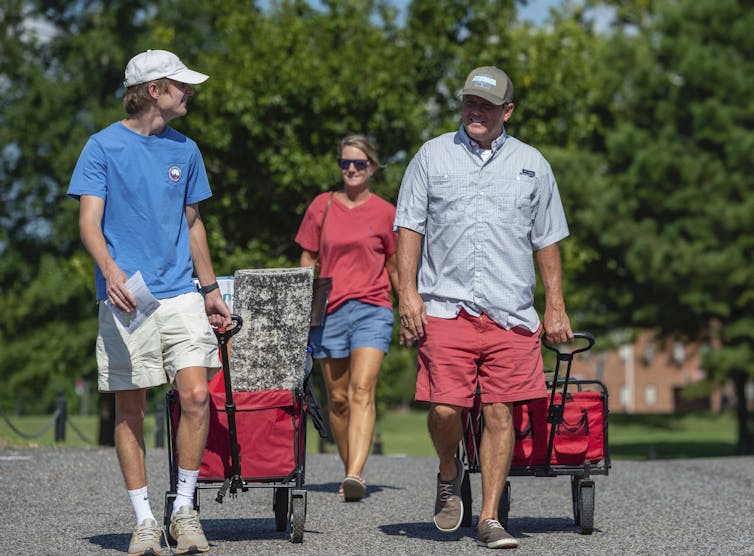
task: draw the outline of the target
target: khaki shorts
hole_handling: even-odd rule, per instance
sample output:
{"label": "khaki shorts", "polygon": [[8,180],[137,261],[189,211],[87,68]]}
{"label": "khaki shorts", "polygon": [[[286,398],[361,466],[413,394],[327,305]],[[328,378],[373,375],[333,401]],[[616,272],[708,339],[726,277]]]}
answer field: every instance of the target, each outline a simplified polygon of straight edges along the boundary
{"label": "khaki shorts", "polygon": [[99,305],[99,331],[96,344],[96,352],[98,367],[98,388],[100,392],[107,392],[148,388],[174,381],[178,370],[190,367],[204,367],[213,372],[220,368],[217,340],[206,315],[202,296],[195,291],[160,301],[160,307],[130,335],[122,326],[102,301]]}

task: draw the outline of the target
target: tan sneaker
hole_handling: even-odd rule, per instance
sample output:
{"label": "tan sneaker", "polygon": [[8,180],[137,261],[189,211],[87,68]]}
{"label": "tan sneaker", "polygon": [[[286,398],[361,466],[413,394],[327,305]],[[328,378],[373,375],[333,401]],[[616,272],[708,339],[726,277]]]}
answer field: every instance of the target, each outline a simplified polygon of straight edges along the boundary
{"label": "tan sneaker", "polygon": [[434,523],[439,530],[445,532],[454,532],[460,527],[463,517],[464,508],[461,498],[461,486],[464,476],[464,468],[462,463],[457,457],[455,461],[457,470],[457,474],[454,480],[446,482],[440,480],[439,473],[437,479],[437,491],[434,514]]}
{"label": "tan sneaker", "polygon": [[169,529],[170,534],[177,543],[175,550],[175,554],[192,554],[201,553],[209,551],[209,546],[200,523],[198,513],[189,505],[185,505],[176,510],[171,517]]}
{"label": "tan sneaker", "polygon": [[154,519],[145,519],[135,527],[128,549],[128,556],[162,556],[161,546],[162,529]]}
{"label": "tan sneaker", "polygon": [[489,518],[479,522],[477,528],[477,544],[489,548],[517,548],[519,545],[518,541],[509,534],[497,520]]}

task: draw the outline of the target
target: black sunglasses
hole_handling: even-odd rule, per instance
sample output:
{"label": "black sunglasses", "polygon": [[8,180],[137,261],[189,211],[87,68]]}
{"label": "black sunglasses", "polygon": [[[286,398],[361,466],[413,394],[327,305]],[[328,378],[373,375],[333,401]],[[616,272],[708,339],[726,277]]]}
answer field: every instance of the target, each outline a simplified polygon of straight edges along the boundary
{"label": "black sunglasses", "polygon": [[363,171],[369,166],[370,162],[369,160],[361,159],[346,159],[340,158],[338,161],[339,168],[343,170],[348,170],[352,163],[357,171]]}

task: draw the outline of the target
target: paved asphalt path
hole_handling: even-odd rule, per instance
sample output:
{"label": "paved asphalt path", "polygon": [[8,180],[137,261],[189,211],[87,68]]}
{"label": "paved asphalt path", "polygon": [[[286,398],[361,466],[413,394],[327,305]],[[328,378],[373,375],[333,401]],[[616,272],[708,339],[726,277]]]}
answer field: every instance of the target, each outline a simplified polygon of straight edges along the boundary
{"label": "paved asphalt path", "polygon": [[[593,535],[580,535],[573,524],[569,478],[512,477],[511,533],[520,540],[520,548],[507,553],[522,555],[754,555],[754,457],[738,457],[640,462],[616,461],[609,475],[596,477],[596,504]],[[343,503],[336,493],[342,471],[335,455],[309,454],[306,462],[307,515],[303,544],[290,544],[287,532],[275,532],[271,487],[255,488],[217,505],[213,491],[202,490],[201,507],[203,524],[211,546],[210,555],[288,554],[295,555],[484,555],[489,550],[475,545],[475,529],[463,528],[449,535],[438,532],[431,521],[435,485],[436,459],[370,456],[365,474],[369,485],[367,499],[358,503]],[[0,448],[0,555],[126,554],[133,520],[113,449]],[[149,450],[150,497],[158,520],[162,518],[164,493],[168,482],[167,455],[164,449]],[[475,517],[480,507],[480,477],[471,475]]]}

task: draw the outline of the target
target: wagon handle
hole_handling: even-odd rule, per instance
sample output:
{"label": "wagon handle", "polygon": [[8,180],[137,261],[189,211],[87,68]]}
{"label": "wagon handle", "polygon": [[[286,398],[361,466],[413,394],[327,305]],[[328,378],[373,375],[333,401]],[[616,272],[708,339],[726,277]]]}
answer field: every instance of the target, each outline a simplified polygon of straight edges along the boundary
{"label": "wagon handle", "polygon": [[236,408],[233,398],[231,383],[229,357],[228,342],[231,337],[240,331],[244,321],[239,315],[231,314],[232,327],[213,329],[218,340],[221,353],[221,358],[225,390],[225,407],[227,418],[231,460],[230,476],[225,478],[224,482],[218,491],[216,502],[221,503],[229,488],[232,496],[240,489],[245,492],[248,488],[241,477],[241,468],[236,423]]}
{"label": "wagon handle", "polygon": [[594,336],[588,332],[579,332],[573,332],[574,340],[587,340],[587,345],[569,352],[562,352],[553,344],[551,344],[546,341],[544,333],[542,334],[541,339],[542,345],[546,348],[556,353],[558,360],[569,361],[572,359],[575,354],[591,349],[595,342]]}
{"label": "wagon handle", "polygon": [[222,328],[212,328],[218,340],[222,342],[226,342],[233,336],[240,331],[243,324],[243,320],[240,316],[235,314],[231,314],[231,318],[232,324],[230,327]]}
{"label": "wagon handle", "polygon": [[[570,378],[571,368],[575,354],[589,350],[594,345],[595,341],[594,337],[591,333],[585,332],[573,332],[574,340],[586,340],[587,345],[569,352],[562,352],[554,345],[547,342],[543,332],[541,338],[542,345],[556,354],[556,359],[554,373],[547,412],[547,421],[551,426],[550,430],[546,455],[546,464],[548,473],[550,464],[552,452],[554,445],[554,439],[557,428],[563,421],[565,405],[567,398],[568,383]],[[560,365],[562,361],[566,362],[565,378],[562,383],[561,403],[556,403],[555,397],[559,381]]]}

